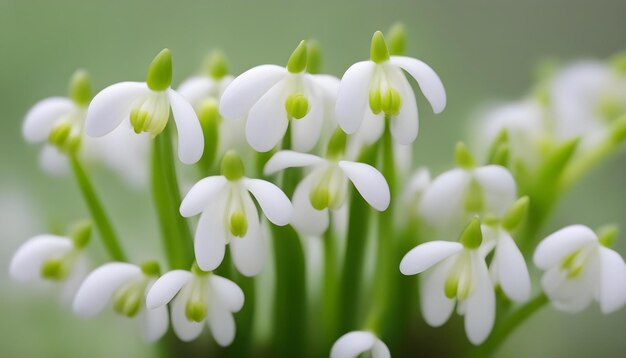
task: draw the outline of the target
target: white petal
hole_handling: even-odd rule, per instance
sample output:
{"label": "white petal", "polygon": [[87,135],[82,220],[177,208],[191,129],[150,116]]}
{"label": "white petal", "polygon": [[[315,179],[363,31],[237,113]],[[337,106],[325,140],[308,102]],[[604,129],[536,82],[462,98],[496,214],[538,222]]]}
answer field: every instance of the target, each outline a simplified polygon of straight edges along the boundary
{"label": "white petal", "polygon": [[209,304],[209,311],[207,315],[207,320],[213,336],[217,344],[223,347],[230,345],[234,339],[236,331],[235,322],[232,314],[222,303],[217,300],[212,300]]}
{"label": "white petal", "polygon": [[233,237],[230,242],[233,262],[239,272],[248,277],[257,275],[261,272],[266,260],[267,246],[264,234],[261,229],[257,210],[255,205],[247,191],[244,191],[241,196],[244,203],[245,214],[248,221],[248,229],[245,237]]}
{"label": "white petal", "polygon": [[365,111],[361,125],[357,131],[354,135],[349,137],[350,140],[356,141],[360,144],[372,144],[379,140],[383,133],[385,125],[384,114],[380,113],[379,114],[375,114],[369,110]]}
{"label": "white petal", "polygon": [[22,128],[23,135],[27,142],[34,143],[41,142],[47,140],[50,132],[56,123],[62,116],[71,112],[76,109],[76,106],[70,99],[62,97],[51,97],[37,102],[28,112],[25,117]]}
{"label": "white petal", "polygon": [[237,312],[241,310],[244,304],[244,294],[241,288],[234,282],[223,277],[214,274],[210,276],[210,281],[215,294],[229,311],[233,312]]}
{"label": "white petal", "polygon": [[621,256],[616,252],[610,249],[601,246],[599,251],[600,259],[600,278],[599,301],[602,312],[606,314],[613,312],[621,308],[626,302],[626,264]]}
{"label": "white petal", "polygon": [[372,349],[372,358],[391,358],[391,354],[388,347],[387,346],[382,340],[378,339],[377,339]]}
{"label": "white petal", "polygon": [[41,151],[38,159],[40,167],[47,173],[54,176],[61,176],[69,173],[70,168],[69,161],[66,154],[60,151],[57,147],[52,145],[46,144]]}
{"label": "white petal", "polygon": [[581,277],[569,279],[566,272],[559,267],[555,267],[546,271],[541,280],[541,285],[545,293],[550,299],[552,305],[558,310],[570,313],[576,313],[580,312],[589,306],[593,300],[594,294],[594,288],[597,284],[597,276],[592,273],[598,271],[591,267],[586,268]]}
{"label": "white petal", "polygon": [[227,179],[223,176],[211,176],[200,180],[191,188],[184,198],[180,206],[180,214],[184,217],[189,217],[197,215],[207,208],[212,202],[216,195],[222,191],[227,183]]}
{"label": "white petal", "polygon": [[245,186],[255,198],[259,204],[264,214],[270,221],[276,225],[283,226],[288,224],[291,218],[293,208],[289,199],[280,188],[270,182],[258,179],[254,179],[244,178],[243,181]]}
{"label": "white petal", "polygon": [[309,111],[303,118],[291,120],[291,143],[294,150],[301,152],[307,152],[312,150],[319,140],[324,122],[325,106],[327,102],[320,91],[313,87],[306,77],[304,83],[305,94],[307,97],[309,105]]}
{"label": "white petal", "polygon": [[462,220],[464,216],[463,201],[467,186],[470,180],[468,172],[462,169],[454,169],[437,176],[424,192],[420,204],[420,212],[427,221],[440,226],[455,224]]}
{"label": "white petal", "polygon": [[264,175],[271,175],[287,168],[298,167],[302,167],[322,164],[327,161],[315,155],[288,150],[283,150],[276,153],[269,159],[264,168]]}
{"label": "white petal", "polygon": [[205,271],[211,271],[217,268],[221,263],[224,257],[227,233],[224,220],[225,210],[223,199],[220,195],[213,205],[209,206],[207,210],[202,213],[196,231],[194,242],[194,248],[196,260],[200,268]]}
{"label": "white petal", "polygon": [[331,349],[330,358],[356,358],[361,354],[371,350],[377,340],[377,339],[372,333],[364,331],[354,331],[343,335],[336,341]]}
{"label": "white petal", "polygon": [[76,295],[73,305],[73,309],[76,314],[86,317],[92,316],[103,310],[116,290],[126,283],[136,279],[140,279],[143,274],[138,266],[126,263],[116,262],[112,262],[101,266],[90,273],[82,284]]}
{"label": "white petal", "polygon": [[170,302],[183,286],[193,278],[193,274],[191,272],[184,270],[174,270],[166,273],[157,279],[157,280],[148,292],[146,300],[146,304],[149,309],[154,309],[165,305]]}
{"label": "white petal", "polygon": [[250,110],[246,124],[246,138],[251,147],[257,151],[262,152],[266,152],[274,148],[285,135],[289,123],[285,106],[285,102],[287,94],[286,88],[287,84],[285,81],[281,81],[269,90]]}
{"label": "white petal", "polygon": [[451,268],[455,261],[455,257],[451,257],[435,266],[432,271],[426,273],[421,277],[420,286],[421,308],[422,315],[427,324],[431,326],[436,327],[443,325],[449,318],[455,305],[456,299],[449,299],[445,294],[444,285]]}
{"label": "white petal", "polygon": [[203,100],[208,97],[217,85],[210,77],[204,76],[195,76],[186,80],[181,83],[177,90],[178,93],[194,106],[196,106]]}
{"label": "white petal", "polygon": [[186,305],[189,298],[189,290],[186,286],[176,298],[175,296],[171,309],[172,327],[176,335],[183,341],[188,342],[194,340],[201,334],[204,324],[201,322],[190,321],[186,316]]}
{"label": "white petal", "polygon": [[[144,338],[148,342],[153,342],[161,338],[167,331],[169,321],[168,314],[168,310],[166,306],[162,306],[155,309],[149,309],[145,306],[141,312]],[[147,294],[153,286],[149,284],[146,289]]]}
{"label": "white petal", "polygon": [[19,247],[11,261],[9,270],[12,278],[18,281],[32,281],[41,278],[41,269],[43,264],[46,260],[58,258],[69,252],[73,249],[72,241],[65,237],[45,234],[33,237]]}
{"label": "white petal", "polygon": [[305,234],[317,236],[323,234],[329,226],[329,214],[328,209],[318,210],[312,207],[309,196],[312,186],[317,177],[317,172],[313,171],[302,180],[297,186],[293,195],[293,213],[291,221],[291,225],[299,231]]}
{"label": "white petal", "polygon": [[202,156],[204,148],[204,139],[202,129],[198,118],[191,104],[185,100],[182,96],[172,89],[168,89],[167,94],[170,102],[173,118],[176,124],[178,136],[178,154],[181,161],[186,164],[192,164],[198,161]]}
{"label": "white petal", "polygon": [[535,265],[541,269],[546,270],[559,264],[561,260],[571,253],[588,244],[592,244],[598,240],[596,235],[592,230],[585,226],[581,225],[573,225],[564,228],[550,235],[540,242],[535,251],[533,258]]}
{"label": "white petal", "polygon": [[354,185],[363,198],[375,209],[379,211],[386,210],[390,202],[390,195],[389,188],[384,176],[375,168],[368,164],[348,161],[339,161],[338,165]]}
{"label": "white petal", "polygon": [[403,258],[400,264],[400,270],[403,275],[411,275],[418,274],[428,269],[434,265],[463,250],[463,245],[457,242],[441,241],[431,241],[419,245],[408,252]]}
{"label": "white petal", "polygon": [[387,72],[394,84],[393,85],[398,87],[402,99],[400,111],[397,116],[393,117],[391,121],[391,132],[394,138],[399,144],[406,145],[412,144],[418,136],[419,123],[418,112],[415,96],[412,88],[402,73],[398,69],[398,73],[397,73],[391,69]]}
{"label": "white petal", "polygon": [[336,114],[338,123],[345,132],[349,134],[353,134],[359,129],[365,113],[369,110],[369,86],[372,74],[376,64],[370,61],[363,61],[354,64],[346,71],[341,80],[336,101]]}
{"label": "white petal", "polygon": [[336,77],[331,75],[321,74],[317,74],[315,75],[310,75],[310,77],[315,83],[325,96],[333,100],[337,97],[338,92],[340,84],[340,80]]}
{"label": "white petal", "polygon": [[485,204],[485,209],[486,214],[494,214],[500,217],[505,214],[508,209],[515,203],[517,196],[516,184],[514,179],[509,170],[501,166],[495,165],[488,165],[482,167],[476,168],[473,173],[474,176],[483,189]]}
{"label": "white petal", "polygon": [[244,117],[252,107],[268,90],[282,79],[288,73],[284,67],[273,65],[262,65],[253,68],[243,73],[230,83],[222,95],[220,103],[220,112],[225,119],[234,119]]}
{"label": "white petal", "polygon": [[98,93],[92,100],[88,108],[85,123],[86,134],[93,137],[98,137],[106,135],[117,127],[124,119],[128,119],[132,106],[136,99],[151,92],[146,83],[134,82],[122,82],[110,86]]}
{"label": "white petal", "polygon": [[391,64],[398,66],[409,73],[417,82],[422,92],[431,105],[434,112],[439,113],[443,111],[446,105],[446,93],[443,85],[440,79],[433,69],[423,62],[413,58],[402,56],[392,56],[389,60]]}
{"label": "white petal", "polygon": [[507,297],[516,302],[521,303],[527,301],[530,295],[531,284],[529,275],[525,260],[522,254],[512,238],[508,233],[501,231],[497,243],[494,259],[497,269],[497,273],[498,281]]}
{"label": "white petal", "polygon": [[476,345],[481,344],[489,335],[493,327],[495,320],[495,294],[486,264],[477,252],[472,252],[472,258],[474,287],[474,291],[467,299],[467,304],[465,316],[465,328],[469,341]]}

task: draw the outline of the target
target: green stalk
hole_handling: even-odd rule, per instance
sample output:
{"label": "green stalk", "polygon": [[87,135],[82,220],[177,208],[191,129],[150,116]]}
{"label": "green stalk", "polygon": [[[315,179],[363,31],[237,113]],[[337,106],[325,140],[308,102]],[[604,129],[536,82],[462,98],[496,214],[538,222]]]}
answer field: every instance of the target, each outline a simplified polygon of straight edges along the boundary
{"label": "green stalk", "polygon": [[96,193],[90,180],[79,159],[74,155],[70,155],[71,166],[82,194],[105,247],[112,259],[116,261],[127,261],[126,256],[123,251],[116,234],[106,213],[103,206]]}
{"label": "green stalk", "polygon": [[192,245],[193,241],[192,236],[186,221],[179,213],[179,208],[181,201],[181,197],[177,180],[171,137],[171,124],[168,124],[163,132],[154,139],[152,158],[152,192],[162,236],[163,243],[168,262],[171,269],[187,269],[191,266],[193,258]]}
{"label": "green stalk", "polygon": [[[337,337],[335,336],[337,321],[337,293],[338,287],[337,285],[338,271],[336,248],[336,238],[333,231],[331,216],[330,224],[323,237],[324,255],[324,263],[322,279],[322,293],[321,312],[322,318],[322,352],[325,354],[330,351],[331,346]],[[332,215],[332,213],[329,209],[329,214]]]}
{"label": "green stalk", "polygon": [[474,350],[470,356],[481,357],[486,357],[492,355],[509,336],[523,323],[547,303],[548,299],[546,295],[541,293],[515,311],[503,321],[496,325],[490,337],[479,347]]}

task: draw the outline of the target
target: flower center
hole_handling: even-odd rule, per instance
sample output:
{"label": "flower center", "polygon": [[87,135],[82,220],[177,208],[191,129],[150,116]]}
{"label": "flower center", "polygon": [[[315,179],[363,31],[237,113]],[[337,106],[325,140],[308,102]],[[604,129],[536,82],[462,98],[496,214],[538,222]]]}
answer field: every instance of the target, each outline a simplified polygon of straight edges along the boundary
{"label": "flower center", "polygon": [[62,256],[54,258],[51,258],[43,262],[40,271],[42,277],[49,280],[58,281],[63,281],[68,277],[76,258],[77,250],[73,250],[68,253]]}
{"label": "flower center", "polygon": [[137,133],[146,132],[150,133],[153,137],[162,132],[167,124],[169,117],[169,102],[164,91],[151,93],[136,101],[132,108],[130,115],[130,122],[136,134]]}
{"label": "flower center", "polygon": [[73,153],[78,149],[81,143],[84,124],[85,112],[85,108],[80,108],[73,111],[60,119],[52,128],[48,136],[48,141],[60,150],[64,152]]}
{"label": "flower center", "polygon": [[315,183],[311,188],[309,194],[309,198],[312,206],[317,210],[322,210],[328,208],[335,209],[341,206],[344,197],[343,188],[343,176],[339,167],[335,164],[331,164],[321,173]]}
{"label": "flower center", "polygon": [[235,237],[243,237],[246,235],[248,228],[247,218],[245,212],[243,200],[238,185],[232,185],[230,190],[227,211],[228,231]]}
{"label": "flower center", "polygon": [[369,104],[370,108],[374,114],[384,113],[385,115],[392,116],[398,115],[402,104],[402,99],[399,91],[390,84],[389,77],[382,66],[376,66],[370,87],[369,98]]}
{"label": "flower center", "polygon": [[593,252],[592,248],[582,248],[575,251],[563,259],[561,263],[561,269],[565,271],[568,279],[575,279],[581,276],[587,266],[587,264]]}
{"label": "flower center", "polygon": [[472,280],[473,272],[471,262],[470,250],[465,250],[460,253],[449,274],[445,282],[444,288],[446,297],[450,299],[456,298],[460,301],[465,300],[471,293],[474,287]]}
{"label": "flower center", "polygon": [[185,314],[188,320],[196,322],[202,322],[206,317],[208,309],[207,305],[207,301],[205,296],[206,286],[206,280],[202,279],[196,279],[191,283],[190,294],[185,306]]}
{"label": "flower center", "polygon": [[113,308],[117,313],[130,318],[135,316],[141,311],[145,297],[145,293],[148,283],[148,277],[143,277],[140,279],[132,281],[124,285],[115,292],[113,298]]}

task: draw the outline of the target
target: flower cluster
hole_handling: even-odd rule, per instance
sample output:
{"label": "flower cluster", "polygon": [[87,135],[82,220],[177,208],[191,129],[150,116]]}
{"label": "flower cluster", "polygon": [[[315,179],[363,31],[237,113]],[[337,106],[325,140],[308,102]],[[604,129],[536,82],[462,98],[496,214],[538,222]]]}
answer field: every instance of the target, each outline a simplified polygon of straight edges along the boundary
{"label": "flower cluster", "polygon": [[[478,158],[462,141],[456,147],[454,168],[433,178],[424,167],[411,174],[410,146],[418,136],[418,111],[413,79],[435,114],[444,111],[447,96],[438,74],[424,62],[405,55],[404,27],[396,26],[385,38],[381,32],[373,34],[369,59],[350,66],[341,79],[320,72],[320,48],[314,41],[301,41],[283,66],[262,64],[236,76],[230,75],[225,56],[218,52],[211,54],[202,73],[188,79],[173,90],[172,54],[165,48],[150,63],[145,82],[123,82],[111,85],[93,96],[87,72],[78,70],[70,82],[69,98],[52,97],[39,102],[27,113],[22,130],[27,141],[46,144],[41,159],[45,168],[59,167],[52,161],[70,163],[93,222],[79,225],[67,237],[45,234],[32,238],[17,251],[10,265],[11,276],[20,281],[44,279],[66,283],[76,315],[91,317],[109,307],[125,317],[139,317],[146,341],[159,340],[171,327],[182,342],[199,338],[205,323],[218,346],[251,344],[237,341],[235,313],[254,305],[257,290],[273,291],[273,348],[278,355],[296,356],[307,348],[307,326],[317,327],[324,337],[314,337],[316,350],[337,358],[360,356],[390,357],[396,346],[383,343],[405,330],[411,317],[401,317],[404,305],[420,304],[423,319],[431,326],[443,326],[455,310],[464,317],[466,335],[473,345],[483,345],[494,328],[507,327],[507,310],[514,306],[538,308],[549,300],[557,310],[579,312],[596,299],[603,313],[611,313],[626,304],[626,263],[611,247],[617,236],[616,228],[608,227],[596,233],[582,224],[565,227],[536,244],[536,240],[560,194],[593,165],[616,150],[626,136],[626,75],[624,56],[610,64],[588,62],[572,65],[542,80],[533,94],[522,101],[489,109],[477,126]],[[168,270],[162,273],[161,257],[135,265],[127,254],[88,176],[87,158],[94,158],[143,185],[149,177]],[[85,252],[94,226],[112,259],[89,273]],[[323,265],[308,265],[302,242],[323,238]],[[533,289],[526,259],[536,245],[532,262],[545,273],[541,280],[542,293],[531,299]],[[275,278],[271,287],[250,285],[272,259]],[[322,270],[320,292],[306,293],[306,270]],[[199,178],[177,168],[171,141],[176,141],[179,161],[198,168]],[[239,328],[249,331],[241,339],[250,339],[253,325],[249,316],[241,315]],[[182,197],[178,180],[195,182]],[[187,219],[200,215],[192,235]],[[505,302],[504,317],[496,317],[496,305]],[[419,298],[411,295],[410,285],[419,285]],[[423,273],[419,282],[401,277]],[[320,309],[321,319],[306,319]],[[495,348],[500,341],[488,341],[484,346]],[[370,271],[366,257],[375,257]]]}

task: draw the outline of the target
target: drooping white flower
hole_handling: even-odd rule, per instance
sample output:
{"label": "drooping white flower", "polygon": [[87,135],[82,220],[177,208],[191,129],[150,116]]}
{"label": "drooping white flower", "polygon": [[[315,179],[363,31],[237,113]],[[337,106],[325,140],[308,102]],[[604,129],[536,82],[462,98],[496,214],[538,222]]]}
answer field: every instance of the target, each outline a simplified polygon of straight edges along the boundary
{"label": "drooping white flower", "polygon": [[251,179],[244,176],[243,164],[239,156],[232,150],[224,155],[222,162],[222,175],[204,178],[195,184],[189,191],[181,203],[180,212],[182,216],[189,217],[201,214],[194,239],[196,260],[202,270],[211,271],[218,267],[223,260],[226,245],[230,243],[233,261],[239,272],[247,276],[253,276],[260,272],[265,261],[266,251],[266,240],[260,226],[259,215],[250,194],[254,196],[268,220],[279,226],[287,225],[291,219],[292,205],[288,198],[275,184],[259,179]]}
{"label": "drooping white flower", "polygon": [[555,308],[568,312],[579,312],[589,306],[594,299],[600,304],[601,311],[606,314],[613,312],[621,308],[626,302],[626,265],[622,257],[616,252],[608,247],[615,238],[616,232],[610,232],[600,238],[588,227],[581,225],[573,225],[564,228],[548,236],[537,246],[533,259],[535,265],[545,272],[541,281],[542,288]]}
{"label": "drooping white flower", "polygon": [[388,185],[383,175],[375,168],[367,164],[342,160],[335,156],[325,159],[312,154],[300,153],[293,151],[280,151],[273,155],[267,163],[264,169],[264,174],[269,175],[291,167],[311,167],[312,169],[296,187],[293,197],[294,212],[291,221],[293,226],[304,233],[315,235],[321,234],[328,228],[329,220],[328,209],[337,210],[342,206],[346,199],[348,182],[352,182],[361,196],[375,209],[379,211],[386,210],[390,202],[390,194]]}
{"label": "drooping white flower", "polygon": [[495,319],[495,293],[485,259],[480,249],[482,238],[479,219],[473,219],[467,227],[461,237],[461,242],[433,241],[422,244],[414,248],[405,255],[400,264],[400,271],[405,275],[412,275],[421,273],[431,268],[430,272],[421,277],[420,287],[422,315],[428,324],[435,327],[443,325],[449,318],[456,304],[458,303],[457,313],[465,316],[465,331],[470,341],[474,344],[480,344],[487,338],[493,327]]}
{"label": "drooping white flower", "polygon": [[362,355],[370,356],[373,358],[390,358],[391,356],[390,352],[386,344],[372,333],[367,331],[352,331],[341,336],[334,344],[331,349],[330,358],[356,358]]}
{"label": "drooping white flower", "polygon": [[132,264],[119,262],[112,262],[101,266],[89,274],[82,284],[74,299],[73,309],[76,314],[83,317],[91,317],[101,312],[110,304],[117,313],[129,317],[138,316],[141,322],[144,338],[150,342],[158,340],[166,333],[169,322],[166,308],[162,307],[154,310],[148,310],[145,303],[147,294],[159,275],[158,264],[151,262],[138,266]]}
{"label": "drooping white flower", "polygon": [[357,132],[364,122],[368,122],[368,133],[362,134],[369,138],[377,138],[383,132],[379,129],[384,127],[384,116],[390,117],[390,128],[393,136],[398,143],[406,145],[410,144],[416,139],[418,132],[418,112],[414,93],[402,70],[406,71],[412,77],[416,80],[422,92],[431,105],[436,114],[444,110],[446,103],[446,94],[442,82],[434,71],[427,65],[421,61],[413,58],[402,56],[390,56],[385,42],[382,33],[376,32],[373,37],[371,51],[371,60],[359,62],[351,66],[344,74],[340,84],[336,105],[336,114],[338,123],[346,133],[351,134]]}
{"label": "drooping white flower", "polygon": [[589,60],[571,64],[555,74],[550,90],[550,97],[554,111],[554,135],[557,140],[565,140],[580,136],[582,140],[580,144],[581,148],[588,148],[596,145],[607,137],[611,123],[621,115],[626,114],[626,77],[621,69],[602,62]]}
{"label": "drooping white flower", "polygon": [[173,330],[182,341],[192,341],[200,335],[206,322],[216,342],[221,346],[227,346],[231,344],[235,336],[236,328],[233,313],[238,312],[244,305],[244,293],[237,284],[223,277],[207,272],[203,272],[194,266],[192,272],[184,270],[176,270],[168,272],[158,279],[148,294],[147,299],[147,308],[155,310],[164,309],[167,304],[171,302],[171,317]]}
{"label": "drooping white flower", "polygon": [[123,82],[112,85],[104,89],[94,97],[87,111],[85,127],[87,135],[94,137],[101,137],[111,132],[121,124],[124,120],[128,120],[136,133],[148,132],[154,137],[164,130],[169,120],[171,109],[178,133],[178,154],[181,161],[187,164],[192,164],[199,160],[203,152],[204,140],[199,121],[191,105],[178,93],[170,88],[172,73],[171,52],[166,48],[156,56],[149,69],[146,82]]}
{"label": "drooping white flower", "polygon": [[324,118],[331,110],[338,82],[335,77],[327,75],[311,75],[306,72],[307,58],[307,45],[303,40],[291,56],[286,67],[274,65],[263,65],[255,67],[238,76],[224,91],[219,106],[222,116],[228,120],[246,117],[246,137],[248,142],[256,151],[267,152],[276,146],[285,135],[289,126],[291,133],[291,145],[294,150],[305,152],[313,149],[319,140],[324,123]]}
{"label": "drooping white flower", "polygon": [[446,227],[456,229],[458,224],[463,225],[471,217],[476,214],[483,215],[491,214],[501,217],[513,204],[517,197],[515,180],[509,171],[504,167],[497,165],[491,165],[476,167],[474,161],[464,145],[460,142],[457,146],[457,162],[459,167],[444,173],[435,178],[423,194],[420,204],[420,212],[427,221],[441,228]]}

